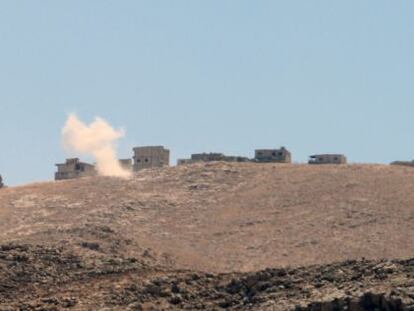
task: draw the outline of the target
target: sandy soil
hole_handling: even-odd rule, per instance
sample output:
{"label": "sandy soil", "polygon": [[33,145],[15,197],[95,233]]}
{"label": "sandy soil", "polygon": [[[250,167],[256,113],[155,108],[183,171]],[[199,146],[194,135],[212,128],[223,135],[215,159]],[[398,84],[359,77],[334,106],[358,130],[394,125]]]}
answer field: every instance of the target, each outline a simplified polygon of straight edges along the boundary
{"label": "sandy soil", "polygon": [[63,251],[87,261],[107,261],[111,258],[134,259],[151,271],[186,271],[219,275],[223,273],[254,273],[267,268],[302,267],[316,264],[321,265],[361,258],[372,260],[414,257],[414,171],[413,167],[378,165],[332,165],[320,166],[218,162],[140,171],[130,180],[113,178],[95,177],[66,181],[34,184],[0,190],[0,242],[4,245],[23,245]]}

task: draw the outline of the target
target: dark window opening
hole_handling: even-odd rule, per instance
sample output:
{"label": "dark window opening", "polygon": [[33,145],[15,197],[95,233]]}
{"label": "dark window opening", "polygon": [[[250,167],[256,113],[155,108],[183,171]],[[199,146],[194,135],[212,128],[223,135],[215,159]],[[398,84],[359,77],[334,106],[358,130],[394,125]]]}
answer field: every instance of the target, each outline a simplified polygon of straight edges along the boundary
{"label": "dark window opening", "polygon": [[147,157],[145,160],[145,162],[148,162],[149,161]]}

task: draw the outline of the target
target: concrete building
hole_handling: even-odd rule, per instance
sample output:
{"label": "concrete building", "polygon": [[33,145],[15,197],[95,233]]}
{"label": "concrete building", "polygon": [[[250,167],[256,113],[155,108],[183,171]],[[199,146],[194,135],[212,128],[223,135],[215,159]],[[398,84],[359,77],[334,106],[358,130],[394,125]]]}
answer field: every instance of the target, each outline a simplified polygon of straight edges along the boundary
{"label": "concrete building", "polygon": [[162,146],[144,146],[142,147],[137,147],[133,148],[134,156],[133,155],[134,163],[133,168],[135,172],[136,171],[147,168],[158,167],[169,166],[170,151]]}
{"label": "concrete building", "polygon": [[235,162],[246,162],[250,161],[250,159],[246,157],[238,156],[228,156],[221,153],[200,153],[196,154],[192,154],[190,160],[194,162],[201,162],[199,161],[206,162],[216,161]]}
{"label": "concrete building", "polygon": [[230,162],[250,162],[250,159],[246,157],[238,156],[225,156],[225,160],[223,161]]}
{"label": "concrete building", "polygon": [[223,161],[225,157],[225,155],[221,153],[198,153],[196,154],[192,154],[191,156],[191,160],[195,162],[204,162],[219,161]]}
{"label": "concrete building", "polygon": [[177,161],[177,165],[182,165],[195,163],[200,162],[211,162],[215,161],[236,162],[247,162],[251,161],[246,157],[236,156],[227,156],[221,153],[199,153],[195,154],[192,154],[190,159],[180,159]]}
{"label": "concrete building", "polygon": [[285,147],[281,147],[280,149],[259,149],[255,150],[255,156],[254,161],[257,162],[261,162],[268,163],[266,162],[285,163],[291,163],[292,159],[291,154]]}
{"label": "concrete building", "polygon": [[314,155],[310,156],[310,158],[308,162],[310,164],[346,164],[347,160],[345,156],[341,154],[321,154],[317,155]]}
{"label": "concrete building", "polygon": [[414,160],[412,161],[395,161],[389,164],[393,165],[397,165],[406,166],[414,167]]}
{"label": "concrete building", "polygon": [[70,158],[72,159],[67,159],[65,163],[60,164],[56,164],[57,168],[57,172],[55,174],[55,180],[61,180],[77,178],[88,176],[92,176],[96,175],[96,171],[94,165],[82,162],[77,158]]}

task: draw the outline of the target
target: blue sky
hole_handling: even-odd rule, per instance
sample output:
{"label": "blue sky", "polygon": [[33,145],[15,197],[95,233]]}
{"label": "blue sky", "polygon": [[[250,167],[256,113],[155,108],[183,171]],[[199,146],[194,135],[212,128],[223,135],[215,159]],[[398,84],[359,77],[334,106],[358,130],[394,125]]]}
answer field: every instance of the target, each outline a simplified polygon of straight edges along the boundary
{"label": "blue sky", "polygon": [[351,162],[387,163],[397,159],[413,159],[414,107],[414,1],[351,0],[345,1],[252,1],[234,0],[184,1],[180,0],[116,1],[95,0],[83,1],[53,1],[0,0],[0,170],[7,184],[13,185],[53,178],[54,164],[67,157],[60,145],[60,130],[68,114],[75,111],[82,120],[89,122],[98,114],[116,127],[125,127],[127,134],[119,143],[120,158],[131,156],[134,145],[161,144],[171,148],[173,162],[194,152],[212,151],[252,156],[255,148],[285,146],[292,151],[295,161],[304,162],[309,154],[327,152],[345,153]]}

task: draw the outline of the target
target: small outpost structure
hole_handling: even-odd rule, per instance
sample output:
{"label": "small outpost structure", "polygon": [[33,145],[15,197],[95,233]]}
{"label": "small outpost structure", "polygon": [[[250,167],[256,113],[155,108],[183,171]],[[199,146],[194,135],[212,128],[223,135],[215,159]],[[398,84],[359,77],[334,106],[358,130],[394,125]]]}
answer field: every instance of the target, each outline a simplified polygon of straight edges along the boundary
{"label": "small outpost structure", "polygon": [[206,162],[217,161],[238,162],[248,162],[249,160],[248,158],[239,156],[227,156],[222,153],[200,153],[196,154],[192,154],[191,156],[191,160],[195,162],[199,162],[201,161]]}
{"label": "small outpost structure", "polygon": [[137,147],[133,148],[134,155],[133,158],[134,161],[133,168],[134,171],[138,171],[142,169],[149,168],[158,167],[169,166],[170,151],[162,146],[144,146],[142,147]]}
{"label": "small outpost structure", "polygon": [[396,161],[389,163],[392,165],[396,165],[407,166],[414,167],[414,160],[410,161]]}
{"label": "small outpost structure", "polygon": [[219,161],[230,162],[246,162],[269,163],[291,163],[292,159],[291,154],[284,146],[279,149],[261,149],[255,150],[255,155],[254,159],[250,159],[246,157],[238,156],[228,156],[221,153],[200,153],[192,154],[190,159],[180,159],[177,161],[177,165],[192,164],[190,163],[205,162]]}
{"label": "small outpost structure", "polygon": [[254,161],[256,162],[267,163],[271,162],[276,163],[291,163],[292,159],[291,153],[284,147],[279,148],[281,149],[259,149],[255,150],[255,156]]}
{"label": "small outpost structure", "polygon": [[202,162],[211,162],[215,161],[234,162],[247,162],[251,161],[246,157],[238,156],[227,156],[222,153],[199,153],[195,154],[192,154],[190,159],[181,159],[177,160],[177,165],[182,165],[195,163]]}
{"label": "small outpost structure", "polygon": [[4,187],[3,180],[2,181],[2,177],[0,174],[0,189]]}
{"label": "small outpost structure", "polygon": [[96,175],[96,171],[94,165],[88,163],[82,162],[77,158],[71,158],[67,159],[65,163],[56,164],[57,168],[57,172],[55,174],[55,180],[61,180],[70,179],[88,176],[92,176]]}
{"label": "small outpost structure", "polygon": [[205,162],[218,161],[222,161],[225,159],[225,155],[222,153],[198,153],[196,154],[192,154],[191,156],[191,160],[194,162]]}
{"label": "small outpost structure", "polygon": [[347,162],[347,158],[342,154],[320,154],[316,155],[311,155],[309,158],[308,164],[346,164]]}

